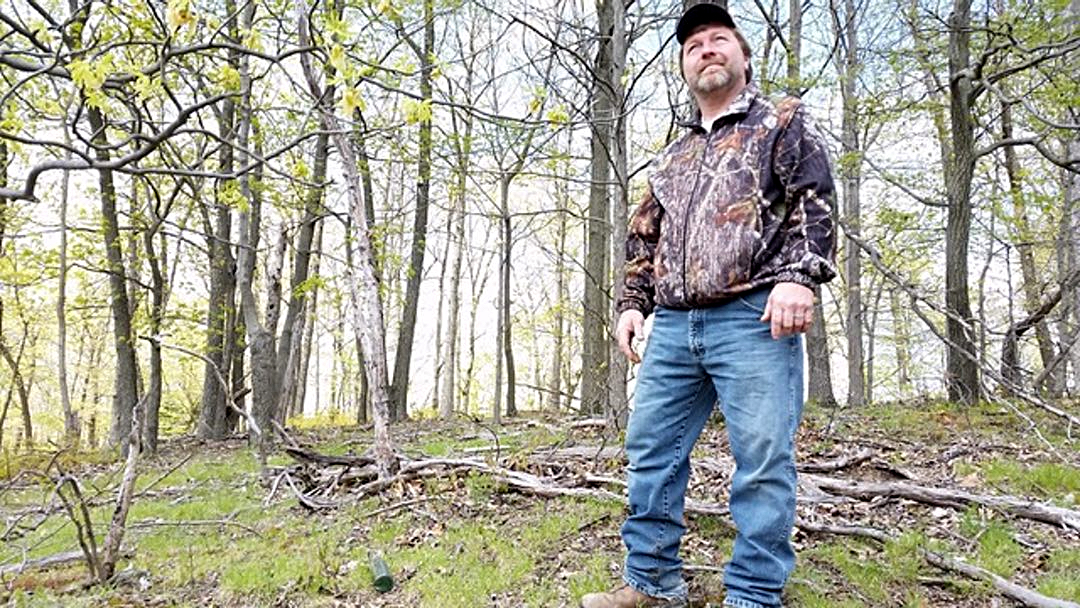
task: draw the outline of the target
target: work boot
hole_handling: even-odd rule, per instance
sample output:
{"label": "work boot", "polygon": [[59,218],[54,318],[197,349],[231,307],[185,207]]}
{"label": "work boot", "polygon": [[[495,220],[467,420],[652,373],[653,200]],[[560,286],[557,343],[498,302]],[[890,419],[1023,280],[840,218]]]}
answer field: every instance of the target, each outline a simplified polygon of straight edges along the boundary
{"label": "work boot", "polygon": [[665,599],[648,596],[627,585],[625,585],[612,592],[586,594],[581,601],[581,608],[681,608],[686,606],[686,601]]}

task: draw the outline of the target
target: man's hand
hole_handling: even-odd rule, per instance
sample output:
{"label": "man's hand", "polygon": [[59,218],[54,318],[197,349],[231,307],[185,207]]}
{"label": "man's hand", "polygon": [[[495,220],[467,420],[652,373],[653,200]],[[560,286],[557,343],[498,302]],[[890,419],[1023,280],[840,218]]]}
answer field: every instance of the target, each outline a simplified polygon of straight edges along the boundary
{"label": "man's hand", "polygon": [[616,331],[616,338],[620,350],[627,358],[632,363],[640,363],[640,358],[633,350],[631,344],[633,339],[640,336],[643,332],[644,315],[639,311],[634,309],[629,309],[620,314],[618,321]]}
{"label": "man's hand", "polygon": [[771,322],[771,334],[774,339],[797,333],[801,333],[808,330],[813,321],[814,291],[800,284],[788,282],[782,282],[775,285],[771,292],[766,305],[764,313],[760,320],[764,322]]}

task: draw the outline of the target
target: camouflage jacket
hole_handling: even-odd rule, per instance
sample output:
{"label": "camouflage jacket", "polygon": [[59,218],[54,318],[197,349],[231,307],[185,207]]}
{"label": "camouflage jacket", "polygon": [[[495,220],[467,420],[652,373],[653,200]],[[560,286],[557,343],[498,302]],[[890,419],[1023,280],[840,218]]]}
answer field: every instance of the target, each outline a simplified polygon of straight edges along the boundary
{"label": "camouflage jacket", "polygon": [[810,287],[834,278],[835,243],[831,213],[835,193],[825,143],[798,99],[788,98],[774,105],[749,85],[707,132],[697,121],[655,159],[648,192],[633,215],[627,232],[625,288],[616,310],[637,309],[647,316],[656,305],[685,309],[719,304],[741,293],[778,282],[794,282]]}

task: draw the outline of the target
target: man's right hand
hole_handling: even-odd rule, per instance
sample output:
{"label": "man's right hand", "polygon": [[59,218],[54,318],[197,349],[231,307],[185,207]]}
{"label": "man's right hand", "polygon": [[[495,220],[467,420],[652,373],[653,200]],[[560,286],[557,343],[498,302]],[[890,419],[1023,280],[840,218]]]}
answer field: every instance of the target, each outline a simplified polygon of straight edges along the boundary
{"label": "man's right hand", "polygon": [[644,315],[640,311],[633,309],[629,309],[620,314],[618,321],[616,331],[616,339],[621,352],[624,354],[631,363],[640,363],[640,358],[634,351],[632,347],[632,340],[636,337],[640,337],[643,332]]}

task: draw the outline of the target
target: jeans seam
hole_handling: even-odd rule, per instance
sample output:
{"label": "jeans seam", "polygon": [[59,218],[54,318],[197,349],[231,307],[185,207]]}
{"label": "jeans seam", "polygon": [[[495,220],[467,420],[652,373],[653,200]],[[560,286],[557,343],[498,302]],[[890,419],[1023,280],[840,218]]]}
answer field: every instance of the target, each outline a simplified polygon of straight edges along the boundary
{"label": "jeans seam", "polygon": [[[788,397],[786,407],[788,415],[788,431],[786,435],[788,457],[783,466],[786,481],[795,476],[794,483],[797,484],[797,473],[794,462],[795,456],[794,434],[796,430],[795,425],[796,414],[795,409],[796,393],[794,373],[796,363],[796,357],[799,353],[797,337],[789,337],[789,358],[787,368],[787,375]],[[774,551],[779,548],[786,542],[794,522],[796,500],[792,500],[786,504],[789,516],[785,521],[785,526],[779,530],[779,534],[775,541]],[[798,390],[802,390],[801,383]]]}
{"label": "jeans seam", "polygon": [[[690,412],[690,408],[685,408],[680,423],[679,430],[676,436],[674,456],[672,465],[676,465],[681,460],[687,422]],[[677,466],[668,466],[672,469],[663,484],[663,506],[665,515],[669,515],[670,507],[669,488],[677,472]],[[660,551],[660,545],[664,538],[666,523],[661,523],[654,545],[653,553],[657,555]],[[696,403],[701,394],[702,389],[706,386],[706,379],[698,381],[699,385],[690,403]]]}

